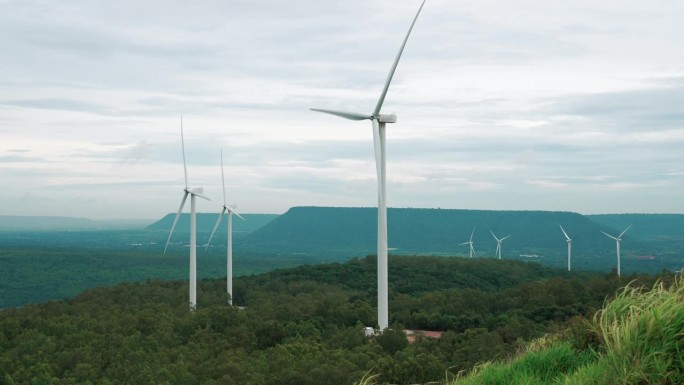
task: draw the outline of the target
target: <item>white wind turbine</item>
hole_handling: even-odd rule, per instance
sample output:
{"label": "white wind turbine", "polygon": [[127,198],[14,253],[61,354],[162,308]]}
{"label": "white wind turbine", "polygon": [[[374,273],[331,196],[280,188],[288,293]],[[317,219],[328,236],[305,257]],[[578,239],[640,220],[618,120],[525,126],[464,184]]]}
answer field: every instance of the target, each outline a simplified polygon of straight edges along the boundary
{"label": "white wind turbine", "polygon": [[165,256],[172,235],[175,227],[178,221],[188,196],[191,195],[190,239],[190,255],[189,278],[189,306],[191,311],[194,311],[197,303],[196,298],[196,285],[197,281],[196,262],[196,196],[207,200],[211,200],[202,194],[204,191],[202,187],[192,188],[188,187],[188,181],[186,161],[185,157],[183,133],[182,122],[181,116],[181,137],[183,156],[185,183],[184,194],[177,214],[172,225],[164,251]]}
{"label": "white wind turbine", "polygon": [[633,225],[629,225],[619,236],[615,237],[606,233],[602,231],[601,230],[602,233],[610,238],[614,239],[616,242],[617,266],[617,276],[621,276],[620,264],[621,260],[620,255],[620,246],[621,238],[629,229]]}
{"label": "white wind turbine", "polygon": [[572,240],[565,231],[562,226],[563,225],[559,225],[566,239],[567,245],[567,255],[568,253],[567,259],[568,267],[568,271],[571,271],[571,258]]}
{"label": "white wind turbine", "polygon": [[387,245],[386,174],[386,158],[385,129],[386,123],[396,123],[396,114],[381,114],[380,112],[389,87],[407,41],[414,25],[425,3],[424,0],[416,14],[390,70],[383,89],[372,114],[347,112],[312,108],[311,110],[330,114],[352,120],[368,120],[372,122],[378,183],[378,214],[377,247],[378,273],[378,324],[381,330],[387,329],[389,325],[388,304],[388,278]]}
{"label": "white wind turbine", "polygon": [[469,257],[472,258],[475,252],[474,248],[474,244],[473,239],[475,227],[474,227],[471,233],[471,235],[469,241],[459,244],[460,245],[469,245]]}
{"label": "white wind turbine", "polygon": [[227,222],[227,292],[229,296],[229,303],[233,305],[233,292],[232,288],[233,268],[232,245],[232,216],[233,214],[237,215],[240,219],[245,220],[236,210],[236,207],[227,205],[226,201],[224,172],[223,167],[222,149],[221,152],[221,167],[223,190],[223,204],[221,213],[219,216],[208,241],[206,247],[208,249],[210,243],[219,225],[224,214],[228,211]]}
{"label": "white wind turbine", "polygon": [[498,258],[499,259],[501,259],[502,248],[502,244],[504,240],[510,237],[510,235],[507,236],[500,239],[496,237],[496,236],[490,229],[490,232],[494,238],[497,242],[497,246],[495,254]]}

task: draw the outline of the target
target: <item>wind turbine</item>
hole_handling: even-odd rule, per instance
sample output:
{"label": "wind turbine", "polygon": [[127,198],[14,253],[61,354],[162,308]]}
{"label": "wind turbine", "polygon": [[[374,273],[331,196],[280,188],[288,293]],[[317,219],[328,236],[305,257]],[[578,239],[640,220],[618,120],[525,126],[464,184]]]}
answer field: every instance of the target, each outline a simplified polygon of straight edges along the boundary
{"label": "wind turbine", "polygon": [[568,266],[568,271],[571,271],[571,256],[572,240],[565,231],[562,226],[563,225],[559,225],[563,233],[566,238],[568,254],[567,260]]}
{"label": "wind turbine", "polygon": [[495,253],[496,256],[498,256],[498,259],[501,259],[502,248],[502,244],[504,240],[510,237],[510,235],[507,236],[500,239],[496,237],[492,231],[490,229],[490,232],[494,238],[497,242],[497,247]]}
{"label": "wind turbine", "polygon": [[210,243],[219,225],[224,214],[228,211],[227,222],[227,292],[230,298],[228,303],[233,304],[233,294],[232,287],[233,269],[232,246],[232,216],[233,214],[237,215],[240,219],[245,220],[244,218],[237,213],[234,206],[230,206],[226,204],[225,183],[223,164],[222,149],[221,151],[221,167],[223,190],[223,204],[221,213],[218,218],[205,249],[208,249]]}
{"label": "wind turbine", "polygon": [[196,196],[207,200],[211,200],[203,195],[204,191],[202,187],[192,188],[188,187],[188,179],[186,161],[185,157],[182,120],[181,116],[181,137],[183,156],[185,183],[184,194],[177,214],[172,225],[164,251],[165,256],[173,232],[186,202],[188,195],[190,195],[191,199],[190,236],[190,255],[189,278],[189,306],[191,311],[196,310],[196,282],[197,284],[196,273]]}
{"label": "wind turbine", "polygon": [[469,257],[472,258],[475,252],[474,248],[473,244],[474,246],[473,238],[475,227],[474,227],[471,234],[470,239],[468,242],[465,242],[458,245],[464,245],[468,244],[469,246]]}
{"label": "wind turbine", "polygon": [[602,231],[601,230],[602,233],[610,238],[614,239],[616,242],[617,265],[617,272],[618,276],[621,276],[620,264],[621,260],[620,255],[620,244],[622,235],[624,235],[629,229],[633,225],[629,225],[619,236],[615,237],[606,233]]}
{"label": "wind turbine", "polygon": [[416,14],[390,70],[377,103],[372,113],[355,113],[313,108],[310,110],[330,114],[352,120],[370,120],[372,124],[378,184],[378,221],[377,239],[378,281],[378,324],[381,331],[389,327],[388,303],[388,279],[387,246],[387,220],[386,197],[386,160],[385,129],[386,123],[396,123],[396,114],[381,114],[380,112],[394,74],[412,29],[425,3],[424,0]]}

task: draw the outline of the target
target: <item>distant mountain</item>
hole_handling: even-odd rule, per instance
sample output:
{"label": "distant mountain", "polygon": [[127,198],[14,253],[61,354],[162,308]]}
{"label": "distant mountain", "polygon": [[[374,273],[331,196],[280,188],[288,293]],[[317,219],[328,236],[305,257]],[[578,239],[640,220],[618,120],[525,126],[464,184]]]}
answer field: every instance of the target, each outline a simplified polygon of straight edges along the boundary
{"label": "distant mountain", "polygon": [[[244,221],[234,215],[233,220],[233,231],[235,235],[243,235],[254,231],[261,228],[272,221],[280,215],[277,214],[240,214],[245,219]],[[211,232],[218,218],[219,213],[197,213],[197,232]],[[176,214],[171,212],[158,221],[146,227],[146,230],[169,232]],[[179,219],[174,232],[188,232],[190,228],[190,214],[183,213]],[[217,230],[217,234],[221,235],[226,233],[227,229],[227,222],[224,217]]]}
{"label": "distant mountain", "polygon": [[[468,241],[471,231],[475,228],[474,242],[478,255],[493,255],[496,244],[490,230],[500,238],[511,235],[504,243],[504,253],[540,250],[554,250],[558,253],[564,253],[566,242],[559,225],[563,226],[570,236],[576,240],[573,246],[577,252],[592,250],[612,250],[612,245],[600,231],[615,232],[613,228],[597,223],[585,216],[569,212],[525,211],[501,211],[437,209],[389,208],[388,213],[389,246],[400,253],[466,253],[468,248],[459,244]],[[376,247],[377,212],[375,208],[294,207],[248,237],[244,242],[285,251],[310,250],[329,250],[374,252]],[[628,234],[624,242],[636,242]]]}
{"label": "distant mountain", "polygon": [[6,216],[0,215],[0,231],[64,231],[119,230],[131,230],[142,229],[151,222],[147,219],[127,219],[93,220],[84,218],[57,216]]}
{"label": "distant mountain", "polygon": [[86,218],[63,217],[59,216],[10,216],[0,215],[0,231],[31,230],[55,230],[78,229],[93,229],[99,226],[97,222]]}
{"label": "distant mountain", "polygon": [[621,232],[629,226],[634,225],[629,230],[628,234],[638,237],[649,239],[666,238],[684,239],[684,214],[604,214],[602,215],[588,215],[589,218],[596,222],[615,229]]}
{"label": "distant mountain", "polygon": [[[467,255],[468,246],[459,244],[468,241],[471,231],[475,228],[474,243],[477,257],[493,257],[497,245],[489,230],[500,238],[511,235],[503,244],[503,258],[538,259],[548,265],[561,267],[566,263],[566,241],[558,225],[563,226],[573,240],[573,259],[577,264],[599,269],[609,269],[615,265],[615,243],[600,232],[619,233],[617,229],[596,222],[581,214],[568,212],[528,211],[506,211],[392,208],[387,211],[390,254],[433,255]],[[247,248],[281,253],[317,255],[322,256],[360,256],[376,254],[376,240],[377,210],[373,208],[295,207],[246,237],[240,242]],[[632,265],[634,269],[642,269],[641,264],[651,263],[637,261],[637,255],[655,255],[655,244],[635,237],[629,232],[623,238],[622,246],[623,266]]]}

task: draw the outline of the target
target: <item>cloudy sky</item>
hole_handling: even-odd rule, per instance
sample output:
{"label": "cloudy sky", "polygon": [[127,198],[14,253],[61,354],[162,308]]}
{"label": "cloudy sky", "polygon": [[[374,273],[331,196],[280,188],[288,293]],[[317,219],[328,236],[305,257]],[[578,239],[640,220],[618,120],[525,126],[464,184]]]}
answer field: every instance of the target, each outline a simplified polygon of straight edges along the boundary
{"label": "cloudy sky", "polygon": [[[190,184],[203,187],[213,202],[198,202],[199,211],[214,212],[221,206],[220,148],[224,153],[228,201],[246,213],[281,213],[293,206],[375,206],[377,199],[371,124],[367,121],[355,122],[307,110],[313,107],[369,112],[373,109],[392,61],[420,1],[266,0],[194,1],[0,0],[0,179],[4,191],[0,215],[64,215],[94,218],[155,218],[176,210],[184,188],[179,119],[183,116]],[[397,124],[388,125],[388,204],[393,207],[430,207],[478,209],[532,209],[574,211],[582,213],[659,212],[683,213],[684,171],[684,3],[677,0],[578,0],[570,2],[529,0],[428,0],[408,43],[382,111],[399,115]]]}

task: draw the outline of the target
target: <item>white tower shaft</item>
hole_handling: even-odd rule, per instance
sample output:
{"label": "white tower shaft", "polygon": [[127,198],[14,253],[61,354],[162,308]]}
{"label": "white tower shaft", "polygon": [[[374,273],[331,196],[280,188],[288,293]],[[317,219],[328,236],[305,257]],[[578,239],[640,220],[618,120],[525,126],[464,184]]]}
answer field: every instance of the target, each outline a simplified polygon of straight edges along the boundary
{"label": "white tower shaft", "polygon": [[617,274],[619,278],[621,276],[620,263],[621,260],[620,255],[620,239],[619,239],[617,240],[616,241],[617,260]]}
{"label": "white tower shaft", "polygon": [[229,302],[231,306],[233,303],[233,266],[232,243],[232,217],[233,213],[230,209],[228,212],[227,238],[228,236],[227,249],[227,292],[230,297]]}
{"label": "white tower shaft", "polygon": [[189,281],[189,304],[190,310],[195,310],[197,305],[196,296],[196,278],[197,273],[196,264],[196,198],[195,194],[191,194],[191,213],[190,252]]}
{"label": "white tower shaft", "polygon": [[386,161],[385,130],[386,124],[374,119],[372,121],[373,127],[378,187],[378,212],[377,257],[378,291],[378,323],[380,330],[384,330],[389,327],[388,304],[388,250],[386,192]]}
{"label": "white tower shaft", "polygon": [[568,266],[568,271],[571,271],[571,245],[572,245],[571,241],[569,241],[567,242],[568,248],[568,258],[567,262]]}

